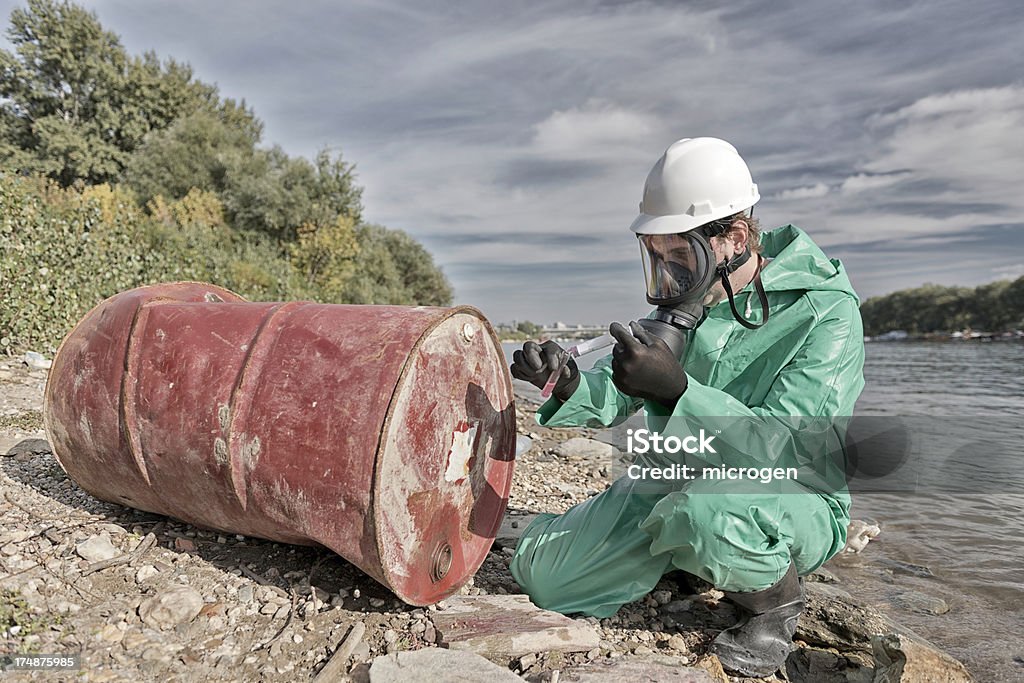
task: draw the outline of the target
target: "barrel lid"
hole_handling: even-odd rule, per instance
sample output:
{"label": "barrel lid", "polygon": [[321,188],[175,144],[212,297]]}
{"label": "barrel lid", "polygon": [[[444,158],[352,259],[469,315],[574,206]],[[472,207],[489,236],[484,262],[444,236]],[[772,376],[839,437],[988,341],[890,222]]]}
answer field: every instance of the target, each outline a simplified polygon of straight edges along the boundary
{"label": "barrel lid", "polygon": [[496,535],[507,503],[515,457],[515,410],[511,380],[498,339],[482,314],[472,307],[457,307],[425,332],[410,352],[390,404],[376,460],[374,503],[380,561],[389,585],[400,598],[412,604],[431,604],[458,590],[480,566]]}

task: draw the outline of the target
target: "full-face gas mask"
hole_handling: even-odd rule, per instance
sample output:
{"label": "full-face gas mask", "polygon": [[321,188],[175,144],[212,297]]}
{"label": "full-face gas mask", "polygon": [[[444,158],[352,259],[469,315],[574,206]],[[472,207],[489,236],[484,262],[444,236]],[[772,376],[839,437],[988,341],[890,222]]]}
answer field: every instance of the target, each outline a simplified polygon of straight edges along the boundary
{"label": "full-face gas mask", "polygon": [[679,359],[685,350],[686,330],[696,327],[702,318],[704,296],[717,278],[721,281],[736,319],[747,328],[760,327],[768,317],[767,298],[760,280],[760,258],[753,280],[762,308],[762,322],[756,324],[739,315],[728,276],[752,257],[749,249],[721,263],[717,262],[710,240],[729,231],[733,216],[748,215],[760,197],[746,164],[732,145],[715,137],[682,138],[671,145],[653,167],[647,178],[638,216],[630,227],[639,239],[647,285],[647,301],[658,307],[653,317],[637,322],[648,331],[665,341]]}
{"label": "full-face gas mask", "polygon": [[653,317],[637,322],[649,332],[665,341],[677,358],[681,358],[685,347],[685,330],[695,328],[702,318],[704,298],[716,279],[720,280],[725,290],[734,316],[741,325],[750,329],[760,327],[768,318],[767,298],[760,280],[760,262],[752,280],[762,305],[762,322],[753,323],[740,314],[736,307],[729,275],[749,260],[752,254],[749,248],[725,261],[717,263],[710,239],[722,235],[730,229],[728,219],[709,223],[688,232],[669,234],[638,234],[647,288],[647,302],[658,307]]}

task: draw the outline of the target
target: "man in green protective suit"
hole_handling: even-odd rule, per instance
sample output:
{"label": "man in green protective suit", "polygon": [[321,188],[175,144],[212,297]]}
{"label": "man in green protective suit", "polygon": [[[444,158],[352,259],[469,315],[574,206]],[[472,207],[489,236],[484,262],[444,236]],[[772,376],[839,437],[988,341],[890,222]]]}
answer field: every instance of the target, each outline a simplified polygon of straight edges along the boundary
{"label": "man in green protective suit", "polygon": [[[797,476],[759,480],[697,476],[651,486],[637,477],[637,466],[602,493],[559,515],[540,515],[523,533],[511,562],[511,573],[536,605],[556,611],[606,617],[652,590],[664,573],[680,568],[713,584],[739,609],[740,622],[719,634],[711,647],[728,670],[747,676],[769,676],[785,662],[804,602],[799,577],[816,569],[845,545],[850,504],[842,463],[844,426],[863,387],[863,333],[857,298],[840,262],[827,258],[803,231],[789,224],[761,235],[751,209],[760,197],[744,161],[730,144],[710,137],[676,141],[650,171],[633,231],[638,235],[648,287],[647,298],[657,309],[645,320],[610,327],[617,344],[591,371],[580,372],[571,361],[559,376],[552,398],[538,409],[537,421],[544,426],[613,426],[643,408],[649,431],[682,439],[705,427],[717,436],[708,453],[641,454],[638,465],[692,464],[696,473],[725,467],[797,472]],[[559,366],[563,351],[551,342],[527,344],[513,356],[512,375],[541,387]]]}

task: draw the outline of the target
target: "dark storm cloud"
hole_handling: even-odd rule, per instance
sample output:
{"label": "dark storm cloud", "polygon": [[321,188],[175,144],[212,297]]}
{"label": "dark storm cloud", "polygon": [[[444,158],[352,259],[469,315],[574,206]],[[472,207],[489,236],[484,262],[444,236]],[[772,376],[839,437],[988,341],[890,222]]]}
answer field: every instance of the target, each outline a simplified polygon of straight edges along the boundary
{"label": "dark storm cloud", "polygon": [[592,162],[552,160],[514,160],[505,165],[498,173],[495,180],[498,184],[510,187],[530,188],[540,185],[554,185],[570,183],[597,178],[604,174],[605,169]]}
{"label": "dark storm cloud", "polygon": [[578,236],[548,233],[526,232],[518,232],[496,233],[489,232],[485,234],[428,234],[420,235],[420,239],[438,244],[445,244],[450,247],[472,245],[504,243],[510,243],[530,245],[541,248],[554,247],[569,247],[576,248],[586,245],[595,245],[605,243],[603,239],[592,236]]}
{"label": "dark storm cloud", "polygon": [[920,254],[931,253],[943,255],[948,259],[951,253],[962,256],[966,253],[972,253],[980,257],[988,253],[993,260],[999,258],[999,249],[1019,255],[1024,254],[1024,223],[1006,224],[977,226],[955,232],[944,233],[940,238],[930,239],[923,237],[882,239],[859,243],[833,244],[830,249],[837,254],[852,254],[861,253],[872,254],[887,253]]}

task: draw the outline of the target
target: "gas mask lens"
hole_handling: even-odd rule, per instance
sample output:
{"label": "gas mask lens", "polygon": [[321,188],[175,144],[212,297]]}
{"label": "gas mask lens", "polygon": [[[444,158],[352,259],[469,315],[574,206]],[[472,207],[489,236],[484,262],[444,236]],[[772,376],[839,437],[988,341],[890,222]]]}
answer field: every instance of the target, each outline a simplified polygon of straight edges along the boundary
{"label": "gas mask lens", "polygon": [[638,235],[647,288],[647,300],[653,304],[668,304],[677,303],[689,298],[703,295],[710,281],[708,277],[712,268],[707,246],[690,233],[660,235]]}

